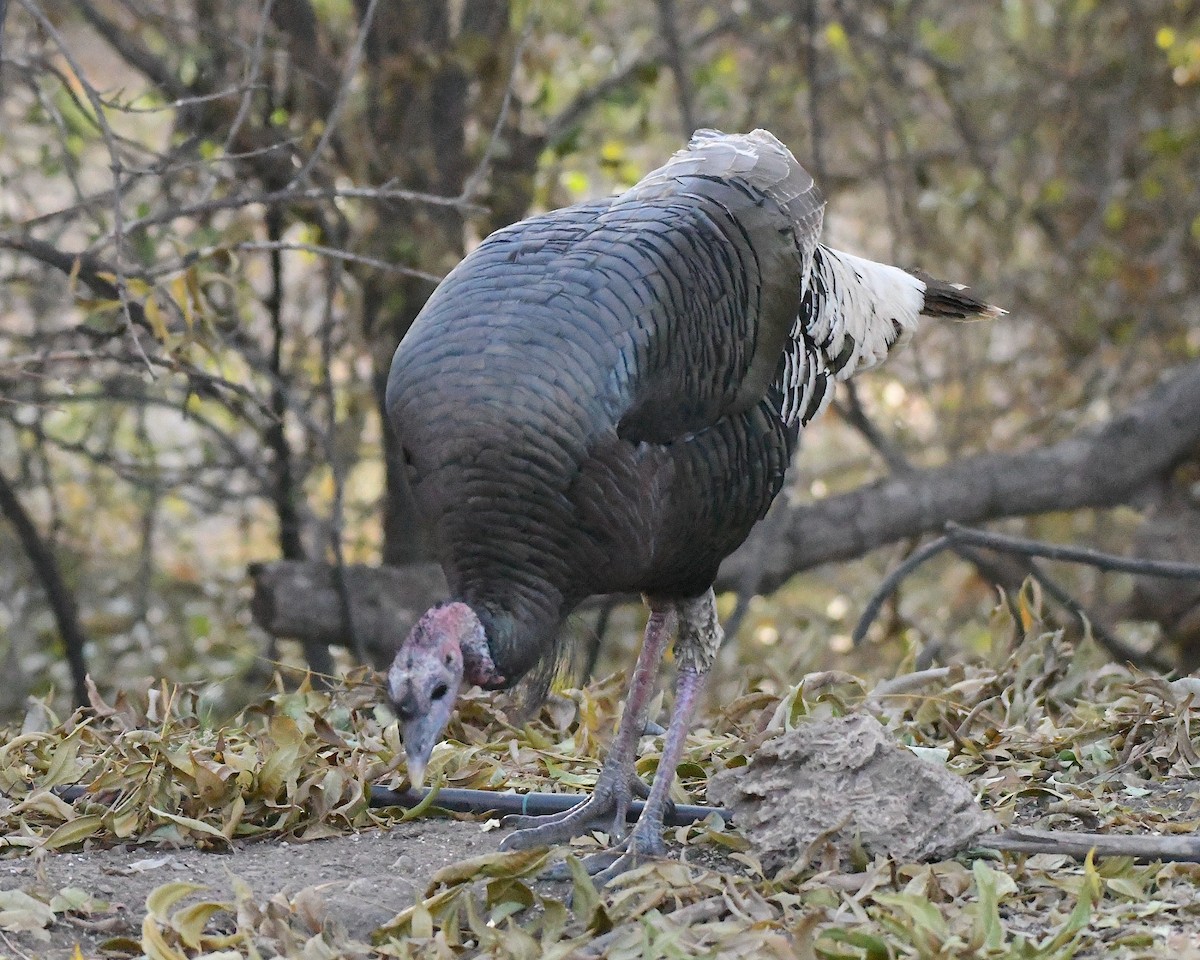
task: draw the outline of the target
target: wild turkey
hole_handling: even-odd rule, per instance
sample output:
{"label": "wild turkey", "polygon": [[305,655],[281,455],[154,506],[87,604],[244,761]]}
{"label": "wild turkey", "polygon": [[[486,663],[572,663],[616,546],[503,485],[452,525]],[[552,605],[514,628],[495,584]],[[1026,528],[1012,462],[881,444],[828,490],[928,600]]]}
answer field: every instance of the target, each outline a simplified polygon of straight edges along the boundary
{"label": "wild turkey", "polygon": [[659,664],[676,625],[677,698],[647,805],[610,874],[643,855],[663,853],[662,817],[692,710],[722,637],[711,587],[721,561],[742,543],[782,487],[800,428],[826,407],[837,381],[878,363],[914,329],[919,314],[960,317],[993,310],[961,288],[833,250],[818,243],[825,201],[811,178],[779,140],[763,129],[739,136],[701,129],[686,148],[623,194],[535,216],[492,234],[441,283],[397,349],[387,387],[387,414],[402,444],[416,502],[432,525],[453,600],[427,611],[403,643],[388,674],[389,696],[402,723],[410,778],[418,783],[463,682],[498,689],[557,662],[559,626],[576,605],[591,594],[638,591],[651,612],[618,732],[592,796],[563,816],[527,819],[504,843],[509,848],[562,841],[600,824],[621,832],[633,788],[635,754]]}

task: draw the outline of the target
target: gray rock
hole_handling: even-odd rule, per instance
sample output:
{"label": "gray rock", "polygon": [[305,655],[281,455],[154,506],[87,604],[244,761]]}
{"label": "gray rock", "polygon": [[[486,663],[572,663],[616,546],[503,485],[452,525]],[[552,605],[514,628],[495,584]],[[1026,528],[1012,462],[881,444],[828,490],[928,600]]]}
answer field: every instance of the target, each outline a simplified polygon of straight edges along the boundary
{"label": "gray rock", "polygon": [[977,836],[999,825],[977,803],[968,783],[942,766],[920,758],[896,742],[879,722],[866,714],[807,723],[762,743],[747,766],[725,770],[713,777],[708,786],[708,798],[731,809],[738,828],[749,838],[765,870],[800,867],[832,845],[842,862],[848,861],[856,845],[870,856],[885,855],[905,862],[943,860],[970,846]]}

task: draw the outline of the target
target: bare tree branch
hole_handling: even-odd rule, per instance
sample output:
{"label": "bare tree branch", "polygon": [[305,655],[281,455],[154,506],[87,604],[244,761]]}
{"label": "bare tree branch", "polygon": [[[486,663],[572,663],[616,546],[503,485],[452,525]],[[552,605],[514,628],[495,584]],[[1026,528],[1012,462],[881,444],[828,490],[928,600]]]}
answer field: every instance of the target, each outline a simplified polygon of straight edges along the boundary
{"label": "bare tree branch", "polygon": [[[1090,549],[1045,543],[991,532],[975,530],[948,522],[946,533],[917,550],[891,572],[879,586],[865,608],[853,632],[854,644],[861,643],[883,604],[905,578],[921,565],[939,553],[963,543],[1030,556],[1088,564],[1102,569],[1178,579],[1200,580],[1200,566],[1178,562],[1122,557]],[[1044,576],[1035,566],[1034,575],[1044,583]],[[1076,608],[1077,615],[1083,616],[1081,608]]]}
{"label": "bare tree branch", "polygon": [[165,61],[154,54],[142,41],[137,32],[125,29],[101,13],[90,0],[75,0],[75,4],[85,19],[118,53],[128,63],[158,87],[172,99],[181,100],[193,92],[183,83]]}
{"label": "bare tree branch", "polygon": [[465,181],[459,198],[465,202],[472,202],[481,184],[488,173],[494,153],[507,120],[515,91],[516,82],[525,49],[532,34],[533,24],[532,18],[526,25],[513,53],[510,72],[499,110],[486,147],[475,170]]}
{"label": "bare tree branch", "polygon": [[[666,51],[659,49],[636,57],[614,74],[581,92],[572,102],[547,123],[546,136],[547,145],[553,147],[560,143],[592,108],[620,91],[637,85],[647,76],[666,62]],[[711,27],[684,41],[684,49],[691,51],[699,48],[713,39],[733,29],[743,19],[737,14],[727,14]]]}
{"label": "bare tree branch", "polygon": [[308,157],[289,185],[293,187],[304,184],[311,175],[324,150],[334,136],[343,111],[348,101],[349,94],[365,52],[366,44],[376,12],[378,0],[370,0],[360,22],[358,35],[345,64],[333,107],[325,119],[321,136]]}

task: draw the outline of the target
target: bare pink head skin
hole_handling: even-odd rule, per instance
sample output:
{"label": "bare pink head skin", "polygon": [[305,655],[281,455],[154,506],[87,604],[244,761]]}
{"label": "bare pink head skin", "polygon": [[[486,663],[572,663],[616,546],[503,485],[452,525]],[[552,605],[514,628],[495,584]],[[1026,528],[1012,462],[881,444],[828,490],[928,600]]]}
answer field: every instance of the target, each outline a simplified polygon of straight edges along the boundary
{"label": "bare pink head skin", "polygon": [[492,662],[483,625],[471,607],[461,601],[434,606],[422,616],[400,648],[388,672],[388,693],[391,704],[403,726],[403,739],[408,760],[408,775],[413,786],[420,786],[433,748],[447,724],[464,681],[489,686],[502,685],[504,678],[498,675]]}

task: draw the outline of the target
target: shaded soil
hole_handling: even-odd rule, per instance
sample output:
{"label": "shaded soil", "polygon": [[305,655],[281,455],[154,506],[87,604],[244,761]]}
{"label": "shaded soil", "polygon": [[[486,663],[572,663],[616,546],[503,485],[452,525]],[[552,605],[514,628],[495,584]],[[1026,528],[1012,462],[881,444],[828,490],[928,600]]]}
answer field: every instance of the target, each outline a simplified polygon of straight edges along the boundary
{"label": "shaded soil", "polygon": [[261,904],[280,892],[290,897],[309,889],[352,938],[369,940],[371,932],[421,897],[434,873],[448,864],[496,850],[502,831],[483,832],[481,823],[423,819],[390,828],[301,844],[273,842],[246,844],[229,852],[204,852],[193,849],[168,850],[142,846],[57,854],[0,862],[0,890],[52,893],[66,887],[82,888],[109,907],[86,919],[61,916],[46,930],[48,941],[29,933],[0,933],[0,957],[70,958],[78,943],[84,957],[100,956],[99,945],[115,937],[140,938],[147,894],[160,885],[180,881],[207,885],[206,899],[233,901],[232,878],[238,878],[252,889]]}

